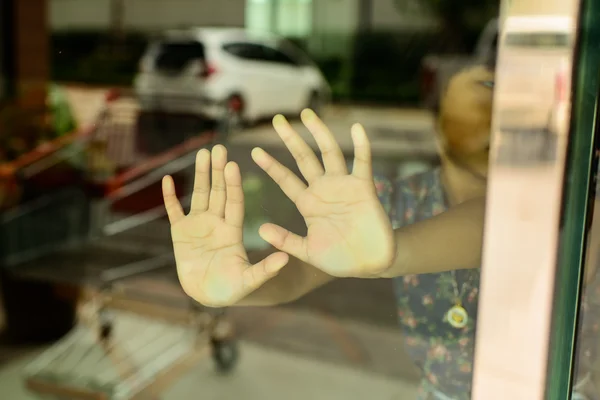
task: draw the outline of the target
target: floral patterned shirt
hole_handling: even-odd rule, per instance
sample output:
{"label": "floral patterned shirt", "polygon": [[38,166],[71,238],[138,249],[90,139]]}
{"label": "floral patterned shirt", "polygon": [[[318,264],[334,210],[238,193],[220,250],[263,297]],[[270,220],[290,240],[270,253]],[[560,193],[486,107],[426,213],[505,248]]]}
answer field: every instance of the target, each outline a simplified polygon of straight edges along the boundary
{"label": "floral patterned shirt", "polygon": [[[474,269],[430,274],[411,275],[395,278],[394,285],[397,300],[399,321],[403,329],[407,351],[416,364],[423,373],[424,380],[421,386],[421,398],[426,400],[429,392],[438,391],[454,399],[469,399],[473,364],[474,344],[480,274],[480,269]],[[376,177],[375,181],[379,197],[395,228],[421,221],[446,211],[447,203],[441,180],[440,169],[436,168],[396,182]],[[447,311],[456,304],[458,299],[470,318],[464,328],[455,328],[446,321]]]}
{"label": "floral patterned shirt", "polygon": [[[420,387],[419,400],[437,400],[442,398],[452,400],[470,400],[474,353],[476,319],[478,308],[478,293],[480,281],[480,268],[439,273],[412,275],[394,278],[394,287],[397,301],[399,322],[404,332],[406,350],[422,373],[423,379]],[[375,176],[375,183],[379,197],[395,228],[407,225],[430,218],[447,210],[447,202],[441,179],[441,169],[437,168],[403,179],[395,181]],[[577,375],[582,378],[588,373],[597,356],[596,346],[600,325],[598,318],[600,314],[600,276],[593,283],[589,284],[582,302]],[[456,304],[457,296],[468,315],[468,324],[463,328],[455,328],[447,322],[446,315],[449,309]],[[588,393],[589,399],[597,399],[596,394]]]}

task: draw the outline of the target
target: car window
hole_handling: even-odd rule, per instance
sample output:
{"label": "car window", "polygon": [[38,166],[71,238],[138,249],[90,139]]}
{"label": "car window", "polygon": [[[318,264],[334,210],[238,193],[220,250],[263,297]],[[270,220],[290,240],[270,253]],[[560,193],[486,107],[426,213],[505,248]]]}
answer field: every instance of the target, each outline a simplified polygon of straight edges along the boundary
{"label": "car window", "polygon": [[228,53],[238,58],[246,60],[259,61],[266,61],[266,55],[263,49],[263,46],[257,44],[251,43],[230,43],[223,46],[223,49]]}
{"label": "car window", "polygon": [[308,55],[294,44],[286,40],[282,40],[277,44],[277,48],[283,53],[289,57],[294,61],[296,65],[301,65],[308,66],[314,64]]}
{"label": "car window", "polygon": [[187,41],[183,42],[161,42],[158,47],[158,52],[155,63],[156,69],[169,70],[178,70],[184,68],[191,60],[203,60],[205,57],[204,46],[202,43],[195,41]]}
{"label": "car window", "polygon": [[289,65],[297,65],[297,62],[290,56],[278,50],[271,47],[259,44],[249,43],[229,43],[222,47],[228,53],[238,58],[248,60],[266,62]]}
{"label": "car window", "polygon": [[266,60],[274,63],[287,65],[294,66],[298,65],[297,61],[293,58],[287,54],[281,51],[271,47],[267,46],[263,46],[263,52],[264,50]]}

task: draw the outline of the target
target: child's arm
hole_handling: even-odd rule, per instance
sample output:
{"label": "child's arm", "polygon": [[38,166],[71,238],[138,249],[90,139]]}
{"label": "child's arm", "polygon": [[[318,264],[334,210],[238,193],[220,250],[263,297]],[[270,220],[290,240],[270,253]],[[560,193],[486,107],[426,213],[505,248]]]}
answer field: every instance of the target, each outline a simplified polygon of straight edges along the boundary
{"label": "child's arm", "polygon": [[[291,256],[288,264],[273,278],[235,304],[237,306],[269,306],[287,303],[297,300],[306,294],[334,279],[335,278],[321,271],[316,268]],[[250,254],[250,262],[264,258],[266,254],[257,254]]]}
{"label": "child's arm", "polygon": [[481,197],[466,202],[456,206],[443,213],[429,219],[403,227],[394,231],[397,248],[397,256],[392,266],[381,277],[393,277],[414,274],[434,273],[459,269],[478,268],[481,262],[483,239],[483,230],[485,214],[485,198]]}
{"label": "child's arm", "polygon": [[[483,227],[485,207],[485,198],[478,198],[456,206],[441,214],[424,221],[419,222],[394,230],[397,243],[398,255],[394,264],[382,277],[389,278],[403,275],[442,272],[457,269],[477,268],[480,266],[483,241]],[[274,305],[293,301],[334,279],[335,278],[295,258],[291,258],[289,263],[280,273],[257,290],[242,300],[236,305],[255,306]]]}

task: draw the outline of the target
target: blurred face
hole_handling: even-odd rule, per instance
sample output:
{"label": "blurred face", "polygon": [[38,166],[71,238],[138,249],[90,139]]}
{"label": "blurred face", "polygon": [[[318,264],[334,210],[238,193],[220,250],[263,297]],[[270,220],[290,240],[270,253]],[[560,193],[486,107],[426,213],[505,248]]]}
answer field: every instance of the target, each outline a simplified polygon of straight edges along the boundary
{"label": "blurred face", "polygon": [[494,79],[493,71],[483,66],[476,66],[460,72],[451,79],[441,104],[439,122],[441,147],[446,157],[459,166],[483,176],[487,176],[491,128],[492,106]]}

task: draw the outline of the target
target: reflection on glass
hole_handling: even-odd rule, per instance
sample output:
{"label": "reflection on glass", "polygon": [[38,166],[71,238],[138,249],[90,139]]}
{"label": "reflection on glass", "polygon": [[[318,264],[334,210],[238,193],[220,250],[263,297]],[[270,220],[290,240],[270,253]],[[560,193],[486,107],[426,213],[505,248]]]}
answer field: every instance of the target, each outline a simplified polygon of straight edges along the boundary
{"label": "reflection on glass", "polygon": [[[98,21],[103,30],[93,34],[67,31],[54,34],[53,68],[60,80],[120,87],[135,82],[134,86],[108,97],[103,109],[88,112],[101,115],[89,149],[106,167],[96,177],[92,190],[95,252],[86,246],[37,264],[56,279],[81,280],[77,272],[99,275],[102,308],[94,301],[84,315],[96,324],[74,332],[74,346],[50,345],[48,353],[32,362],[27,380],[51,386],[75,386],[121,400],[146,385],[170,386],[164,399],[188,399],[191,393],[228,399],[311,399],[464,400],[471,399],[475,338],[482,316],[479,312],[482,238],[495,78],[494,63],[498,31],[497,20],[488,21],[494,1],[475,7],[473,2],[436,2],[435,12],[410,1],[356,1],[266,0],[195,2],[196,12],[167,0],[119,0],[113,2],[66,0],[52,3],[54,16],[65,16],[76,1],[94,3],[98,15],[110,15],[108,3],[121,15],[112,24],[123,28],[105,37],[111,25]],[[555,68],[554,61],[565,59],[566,34],[561,20],[513,20],[506,42],[522,70],[505,69],[500,103],[512,117],[502,136],[507,162],[552,163],[556,158],[557,137],[569,116],[562,112],[531,114],[531,104],[541,100],[548,109],[568,104],[568,69]],[[76,108],[94,103],[95,93],[86,86],[66,89]],[[20,225],[9,234],[19,245],[30,243],[29,230]],[[196,368],[187,375],[177,373],[158,380],[182,360]],[[419,108],[419,97],[431,98],[439,116]],[[241,24],[253,32],[277,32],[277,39],[239,33]],[[132,25],[163,33],[153,43],[148,33],[126,31]],[[467,55],[475,26],[481,29],[477,47]],[[65,202],[65,212],[45,212],[76,222]],[[427,64],[427,85],[419,86],[420,66]],[[167,211],[162,206],[160,178],[172,174],[164,183]],[[7,304],[18,304],[18,290],[10,291]],[[540,81],[551,81],[540,93],[534,91]],[[125,309],[122,315],[106,309],[117,305]],[[446,5],[463,7],[465,12],[450,12]],[[360,127],[349,128],[353,122],[363,123],[369,142]],[[545,58],[530,57],[533,51],[545,51]],[[215,377],[211,367],[229,375]],[[461,13],[464,24],[453,21]],[[137,277],[122,278],[133,270]],[[198,360],[209,353],[213,360]]]}

